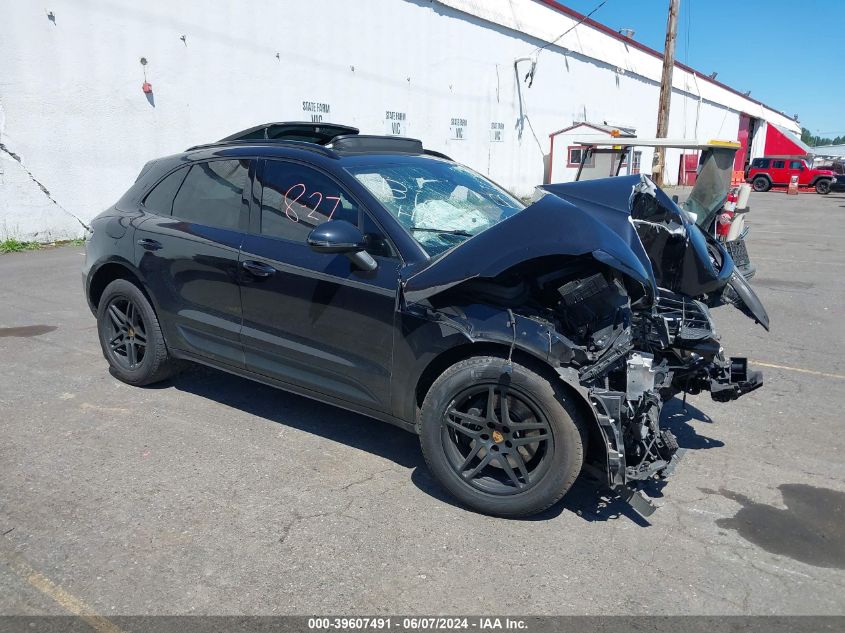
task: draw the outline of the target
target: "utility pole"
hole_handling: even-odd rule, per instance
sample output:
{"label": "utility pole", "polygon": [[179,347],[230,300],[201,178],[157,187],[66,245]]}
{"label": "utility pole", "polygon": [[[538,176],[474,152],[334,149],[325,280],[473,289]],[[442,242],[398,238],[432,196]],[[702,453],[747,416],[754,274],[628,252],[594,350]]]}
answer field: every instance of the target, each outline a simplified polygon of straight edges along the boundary
{"label": "utility pole", "polygon": [[[669,115],[672,89],[672,78],[674,65],[677,28],[677,22],[680,0],[670,0],[665,42],[660,94],[659,99],[656,137],[665,138],[668,132]],[[665,148],[656,148],[653,166],[653,179],[658,186],[662,186],[665,163]]]}

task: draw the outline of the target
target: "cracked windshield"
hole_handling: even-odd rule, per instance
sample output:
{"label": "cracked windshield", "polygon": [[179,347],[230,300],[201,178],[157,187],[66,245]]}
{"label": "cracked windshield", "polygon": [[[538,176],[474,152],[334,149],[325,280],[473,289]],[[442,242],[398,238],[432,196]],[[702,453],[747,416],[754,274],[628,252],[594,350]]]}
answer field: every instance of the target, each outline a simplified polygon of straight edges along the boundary
{"label": "cracked windshield", "polygon": [[462,166],[433,159],[423,158],[399,163],[381,163],[356,167],[348,169],[405,227],[430,256],[436,256],[509,217],[525,208],[524,204],[507,192],[480,175]]}

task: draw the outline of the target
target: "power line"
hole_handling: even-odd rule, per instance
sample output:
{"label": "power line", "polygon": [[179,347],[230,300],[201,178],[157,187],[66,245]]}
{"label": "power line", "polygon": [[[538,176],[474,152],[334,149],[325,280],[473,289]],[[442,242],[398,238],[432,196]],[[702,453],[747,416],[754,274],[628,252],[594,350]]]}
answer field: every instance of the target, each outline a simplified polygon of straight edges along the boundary
{"label": "power line", "polygon": [[603,0],[598,5],[587,14],[582,17],[579,21],[555,39],[535,49],[532,54],[538,54],[546,48],[555,44],[590,17],[604,5],[606,4],[607,0]]}

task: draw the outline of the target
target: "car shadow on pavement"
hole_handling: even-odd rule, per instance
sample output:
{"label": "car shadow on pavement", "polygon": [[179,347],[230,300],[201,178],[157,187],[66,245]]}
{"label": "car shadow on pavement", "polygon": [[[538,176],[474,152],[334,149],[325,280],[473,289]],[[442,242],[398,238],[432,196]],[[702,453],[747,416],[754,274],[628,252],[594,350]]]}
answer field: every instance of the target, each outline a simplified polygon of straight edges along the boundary
{"label": "car shadow on pavement", "polygon": [[[586,471],[583,470],[563,499],[546,510],[534,515],[502,520],[524,521],[528,522],[553,520],[561,515],[565,510],[588,522],[617,520],[624,517],[645,528],[651,524],[635,511],[624,499]],[[460,508],[465,508],[451,497],[433,477],[424,464],[412,472],[412,482],[422,491],[445,504]],[[654,490],[646,489],[650,497],[662,496],[655,491],[662,489],[665,482],[655,482]]]}
{"label": "car shadow on pavement", "polygon": [[397,427],[371,419],[365,416],[220,371],[197,365],[187,369],[169,381],[162,384],[212,400],[224,405],[271,421],[289,427],[303,431],[388,459],[405,468],[424,467],[424,460],[421,454],[417,437]]}
{"label": "car shadow on pavement", "polygon": [[[418,437],[397,427],[323,403],[220,371],[197,365],[189,368],[169,381],[160,384],[161,388],[172,387],[256,416],[379,456],[411,471],[411,480],[418,489],[443,503],[463,509],[430,474],[420,450]],[[636,512],[621,495],[612,491],[585,469],[562,500],[543,512],[514,520],[531,521],[549,521],[568,511],[586,521],[607,521],[625,518],[642,527],[650,526],[650,522]],[[662,423],[675,433],[682,448],[711,448],[724,445],[718,441],[699,435],[688,423],[693,420],[712,422],[703,412],[688,404],[685,412],[678,398],[666,404]],[[640,487],[649,497],[660,498],[666,481],[650,480]]]}
{"label": "car shadow on pavement", "polygon": [[707,449],[723,447],[724,443],[718,440],[699,434],[690,423],[695,421],[713,424],[714,420],[699,409],[687,402],[685,406],[680,398],[674,398],[664,405],[660,421],[661,427],[666,428],[672,432],[676,437],[680,448],[693,449]]}
{"label": "car shadow on pavement", "polygon": [[[640,515],[618,494],[613,491],[583,470],[563,499],[546,510],[530,516],[503,520],[532,522],[554,520],[566,511],[588,522],[602,522],[625,518],[642,527],[650,526],[650,522]],[[462,508],[433,478],[425,467],[414,469],[411,480],[419,489],[446,504]],[[662,487],[663,482],[656,482]]]}

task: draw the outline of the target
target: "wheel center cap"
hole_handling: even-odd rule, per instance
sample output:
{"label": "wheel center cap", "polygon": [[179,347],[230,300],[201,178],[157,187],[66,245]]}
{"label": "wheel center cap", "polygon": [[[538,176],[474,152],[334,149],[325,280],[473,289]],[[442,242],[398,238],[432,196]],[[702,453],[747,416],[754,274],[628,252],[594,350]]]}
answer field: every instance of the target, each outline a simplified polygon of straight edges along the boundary
{"label": "wheel center cap", "polygon": [[492,434],[492,438],[496,443],[500,443],[504,441],[504,437],[502,433],[501,434],[498,430],[494,430]]}

